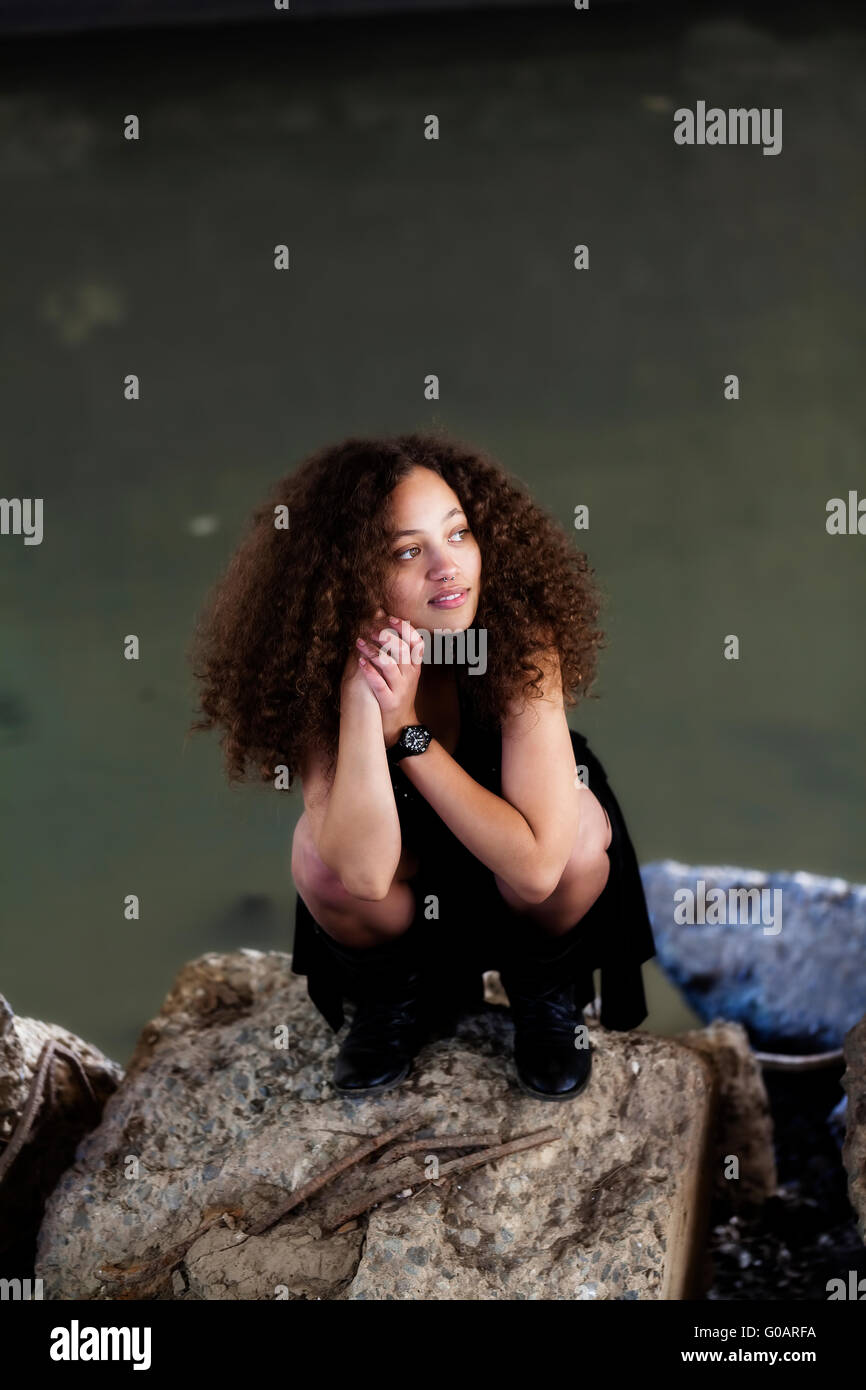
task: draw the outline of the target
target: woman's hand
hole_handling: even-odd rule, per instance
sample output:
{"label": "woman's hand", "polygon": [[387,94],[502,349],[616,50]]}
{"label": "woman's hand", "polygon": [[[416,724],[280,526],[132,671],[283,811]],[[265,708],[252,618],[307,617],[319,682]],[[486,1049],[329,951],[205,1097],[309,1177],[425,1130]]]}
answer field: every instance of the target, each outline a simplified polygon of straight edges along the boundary
{"label": "woman's hand", "polygon": [[366,709],[371,706],[379,716],[381,712],[375,696],[365,675],[364,667],[360,665],[361,651],[356,645],[349,654],[342,673],[340,696],[341,712],[344,713],[349,707]]}
{"label": "woman's hand", "polygon": [[418,722],[415,710],[415,699],[424,650],[423,638],[408,622],[378,610],[375,619],[387,619],[387,624],[381,627],[374,626],[365,636],[358,639],[356,645],[359,655],[359,667],[380,707],[385,744],[389,747],[393,745],[406,725]]}

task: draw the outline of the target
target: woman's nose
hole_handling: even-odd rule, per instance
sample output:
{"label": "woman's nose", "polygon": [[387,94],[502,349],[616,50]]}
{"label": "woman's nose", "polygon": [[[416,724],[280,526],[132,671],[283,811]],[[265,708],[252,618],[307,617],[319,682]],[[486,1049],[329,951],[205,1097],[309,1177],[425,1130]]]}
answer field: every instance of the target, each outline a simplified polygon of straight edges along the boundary
{"label": "woman's nose", "polygon": [[448,557],[440,556],[434,558],[429,571],[430,578],[434,581],[447,578],[451,578],[456,572],[456,565]]}

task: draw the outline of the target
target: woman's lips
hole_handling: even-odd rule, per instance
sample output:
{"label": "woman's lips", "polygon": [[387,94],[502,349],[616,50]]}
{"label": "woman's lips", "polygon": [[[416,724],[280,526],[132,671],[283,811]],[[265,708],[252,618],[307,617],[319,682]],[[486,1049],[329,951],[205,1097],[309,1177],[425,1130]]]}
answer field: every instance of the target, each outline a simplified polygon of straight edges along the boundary
{"label": "woman's lips", "polygon": [[450,609],[459,608],[466,601],[467,589],[460,589],[439,595],[428,601],[428,606],[434,606],[441,609]]}

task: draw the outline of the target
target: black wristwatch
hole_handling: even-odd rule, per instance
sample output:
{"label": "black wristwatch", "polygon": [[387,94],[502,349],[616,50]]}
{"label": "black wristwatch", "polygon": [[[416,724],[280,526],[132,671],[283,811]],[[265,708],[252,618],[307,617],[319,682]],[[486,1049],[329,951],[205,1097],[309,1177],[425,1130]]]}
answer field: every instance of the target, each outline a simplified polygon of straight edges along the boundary
{"label": "black wristwatch", "polygon": [[429,728],[423,725],[410,725],[404,727],[396,743],[387,749],[387,759],[391,766],[397,765],[402,759],[411,756],[416,756],[426,751],[432,738],[432,734]]}

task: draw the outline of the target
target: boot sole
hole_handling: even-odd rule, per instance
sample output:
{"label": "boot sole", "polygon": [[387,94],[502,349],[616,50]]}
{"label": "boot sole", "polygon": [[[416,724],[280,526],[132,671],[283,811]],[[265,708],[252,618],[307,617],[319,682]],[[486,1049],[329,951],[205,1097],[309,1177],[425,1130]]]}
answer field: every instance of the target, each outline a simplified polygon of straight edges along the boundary
{"label": "boot sole", "polygon": [[357,1097],[364,1097],[383,1093],[395,1088],[403,1082],[409,1076],[411,1069],[411,1062],[400,1074],[387,1082],[375,1086],[363,1088],[359,1087],[342,1087],[332,1081],[333,1086],[337,1094],[348,1098]]}

